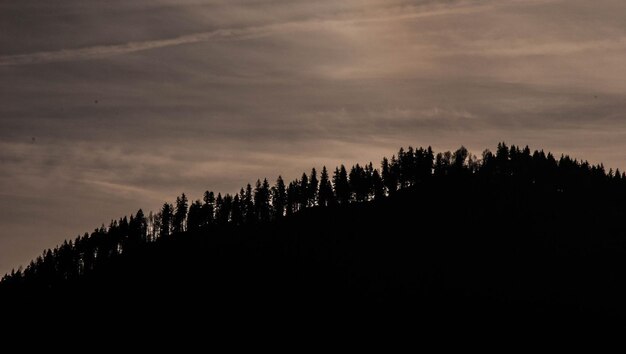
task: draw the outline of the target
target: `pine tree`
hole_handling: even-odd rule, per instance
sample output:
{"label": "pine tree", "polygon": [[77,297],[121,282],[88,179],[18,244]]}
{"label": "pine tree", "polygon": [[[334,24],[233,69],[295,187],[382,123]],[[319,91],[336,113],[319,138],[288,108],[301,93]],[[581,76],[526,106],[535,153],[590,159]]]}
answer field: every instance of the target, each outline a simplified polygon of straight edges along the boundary
{"label": "pine tree", "polygon": [[233,198],[232,208],[231,215],[231,220],[232,224],[237,225],[242,225],[244,222],[244,214],[242,208],[242,203],[239,194],[235,194]]}
{"label": "pine tree", "polygon": [[452,154],[449,150],[444,153],[438,153],[436,157],[434,171],[435,175],[440,176],[448,175],[450,173]]}
{"label": "pine tree", "polygon": [[203,209],[202,211],[203,206],[202,202],[199,200],[194,201],[189,208],[187,220],[187,227],[188,231],[192,232],[196,232],[200,231],[203,225]]}
{"label": "pine tree", "polygon": [[168,237],[171,233],[173,217],[173,207],[170,203],[165,203],[161,209],[160,236],[161,238]]}
{"label": "pine tree", "polygon": [[270,188],[267,179],[264,179],[263,184],[258,179],[256,184],[254,197],[255,203],[255,208],[256,220],[264,222],[265,221],[269,221],[271,213],[270,208]]}
{"label": "pine tree", "polygon": [[147,221],[143,212],[142,209],[139,209],[134,217],[131,216],[131,220],[129,224],[129,232],[128,236],[130,244],[136,245],[146,240],[147,228]]}
{"label": "pine tree", "polygon": [[287,193],[286,189],[285,184],[281,176],[278,176],[276,183],[274,187],[272,187],[272,199],[273,213],[273,217],[276,218],[282,217],[285,213],[285,209],[287,204]]}
{"label": "pine tree", "polygon": [[452,167],[455,174],[457,174],[461,173],[466,165],[467,157],[468,159],[469,154],[468,150],[463,146],[462,146],[452,154]]}
{"label": "pine tree", "polygon": [[368,188],[365,175],[364,169],[357,163],[356,165],[352,167],[349,176],[349,180],[350,200],[361,202],[365,200],[367,196],[367,192]]}
{"label": "pine tree", "polygon": [[380,200],[385,197],[384,185],[383,181],[377,169],[375,169],[372,174],[372,181],[373,195],[375,200]]}
{"label": "pine tree", "polygon": [[339,204],[347,204],[350,200],[350,187],[347,172],[343,164],[340,168],[336,168],[333,178],[333,182],[335,190],[336,199]]}
{"label": "pine tree", "polygon": [[299,210],[301,210],[307,207],[308,203],[308,199],[309,181],[308,177],[305,172],[304,174],[303,172],[300,182],[298,190],[298,198]]}
{"label": "pine tree", "polygon": [[218,224],[225,219],[224,215],[223,214],[225,210],[224,210],[223,206],[224,202],[224,198],[222,197],[221,193],[218,193],[215,204],[215,223]]}
{"label": "pine tree", "polygon": [[245,222],[248,223],[253,223],[255,220],[255,212],[254,205],[252,188],[250,184],[248,182],[245,192],[243,201],[245,212]]}
{"label": "pine tree", "polygon": [[213,191],[205,191],[203,198],[204,203],[202,206],[202,227],[206,227],[214,222],[215,216],[215,197]]}
{"label": "pine tree", "polygon": [[318,198],[318,193],[319,183],[317,177],[317,172],[315,168],[312,168],[311,173],[309,179],[309,183],[307,191],[308,205],[310,207],[315,206]]}
{"label": "pine tree", "polygon": [[179,197],[177,197],[176,204],[176,208],[174,216],[173,225],[173,229],[174,233],[179,233],[185,231],[185,223],[187,218],[188,206],[188,199],[184,193]]}
{"label": "pine tree", "polygon": [[261,209],[263,206],[263,197],[262,186],[261,182],[258,178],[255,185],[253,196],[254,204],[255,208],[254,209],[254,217],[255,221],[259,221],[261,218]]}
{"label": "pine tree", "polygon": [[327,206],[333,204],[334,198],[333,187],[329,179],[328,170],[327,172],[326,166],[324,166],[321,174],[319,183],[318,202],[319,206]]}
{"label": "pine tree", "polygon": [[296,181],[290,182],[287,191],[287,200],[286,211],[287,215],[291,215],[298,211],[298,199],[299,199],[298,195],[299,181],[295,180]]}
{"label": "pine tree", "polygon": [[230,194],[226,194],[223,198],[221,205],[219,209],[219,218],[216,222],[220,225],[225,225],[229,223],[231,216],[232,209],[233,203],[233,198]]}

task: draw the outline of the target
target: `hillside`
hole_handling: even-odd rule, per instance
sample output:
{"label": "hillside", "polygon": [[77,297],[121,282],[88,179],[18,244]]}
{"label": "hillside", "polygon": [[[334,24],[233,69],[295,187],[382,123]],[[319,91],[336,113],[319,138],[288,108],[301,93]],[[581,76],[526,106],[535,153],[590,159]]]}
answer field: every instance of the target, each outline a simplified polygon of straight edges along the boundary
{"label": "hillside", "polygon": [[[430,149],[407,149],[383,163],[380,169],[353,167],[350,173],[338,167],[335,179],[321,177],[309,199],[302,190],[311,190],[311,179],[294,181],[285,188],[284,209],[276,212],[278,187],[270,188],[259,182],[249,197],[254,202],[238,216],[233,206],[225,207],[222,195],[207,224],[202,220],[203,204],[194,203],[177,230],[175,220],[183,198],[172,214],[172,225],[159,235],[151,236],[142,212],[49,251],[24,270],[5,276],[0,286],[3,303],[28,303],[32,306],[62,306],[68,311],[124,309],[138,313],[161,312],[180,315],[239,318],[266,316],[304,319],[313,316],[345,316],[351,318],[406,318],[417,324],[440,326],[480,326],[520,325],[541,326],[615,323],[626,315],[626,228],[626,179],[620,174],[565,157],[558,160],[542,152],[500,145],[496,154],[486,153],[478,160],[463,149],[434,156]],[[330,194],[320,201],[323,185],[331,187]]]}

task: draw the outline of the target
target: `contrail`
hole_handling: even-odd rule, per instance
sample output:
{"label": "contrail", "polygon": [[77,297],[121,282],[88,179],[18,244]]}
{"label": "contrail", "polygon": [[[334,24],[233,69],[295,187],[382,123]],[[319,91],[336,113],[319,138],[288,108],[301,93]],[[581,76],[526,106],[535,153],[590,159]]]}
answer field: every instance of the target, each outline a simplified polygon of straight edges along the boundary
{"label": "contrail", "polygon": [[[512,0],[508,1],[491,1],[483,2],[463,1],[453,6],[444,6],[424,11],[414,8],[410,11],[398,14],[356,18],[326,19],[318,19],[271,24],[262,26],[247,27],[231,29],[222,29],[185,35],[173,38],[133,42],[121,44],[92,46],[81,48],[13,55],[0,56],[0,66],[12,66],[92,59],[178,45],[224,40],[239,40],[260,37],[274,33],[305,28],[310,25],[321,26],[338,25],[408,20],[457,13],[469,13],[483,11],[491,8],[509,3],[521,3],[521,0]],[[522,0],[528,3],[534,3],[551,2],[556,0]]]}
{"label": "contrail", "polygon": [[219,29],[215,31],[196,33],[173,38],[112,45],[104,45],[73,49],[59,50],[16,55],[0,56],[0,66],[22,65],[90,59],[160,48],[179,45],[218,40],[233,39],[244,39],[248,37],[253,37],[257,35],[262,35],[275,29],[276,25],[270,25],[261,27],[251,27],[240,29]]}

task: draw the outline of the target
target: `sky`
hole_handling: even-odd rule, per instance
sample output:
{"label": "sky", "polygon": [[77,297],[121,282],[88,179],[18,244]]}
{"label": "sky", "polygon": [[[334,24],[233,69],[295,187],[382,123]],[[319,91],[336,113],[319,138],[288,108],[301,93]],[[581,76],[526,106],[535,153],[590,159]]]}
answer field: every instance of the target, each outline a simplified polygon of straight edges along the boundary
{"label": "sky", "polygon": [[272,181],[280,174],[289,181],[314,167],[379,161],[403,146],[432,146],[437,152],[465,146],[478,155],[486,148],[494,149],[499,141],[560,153],[626,170],[626,3],[622,0],[420,0],[107,0],[0,0],[0,274],[27,263],[47,248],[142,208],[147,213],[184,192],[193,200],[207,190],[231,193],[263,176]]}

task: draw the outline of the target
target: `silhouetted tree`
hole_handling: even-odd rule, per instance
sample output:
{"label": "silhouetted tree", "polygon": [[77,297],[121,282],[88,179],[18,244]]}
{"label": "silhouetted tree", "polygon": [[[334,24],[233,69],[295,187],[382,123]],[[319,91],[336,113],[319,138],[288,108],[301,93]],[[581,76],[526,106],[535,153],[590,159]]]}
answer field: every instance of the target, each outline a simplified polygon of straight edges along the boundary
{"label": "silhouetted tree", "polygon": [[448,150],[444,153],[438,153],[436,156],[434,171],[435,176],[444,176],[449,174],[451,165],[452,155]]}
{"label": "silhouetted tree", "polygon": [[256,220],[263,222],[269,221],[271,216],[270,201],[271,196],[270,193],[270,187],[266,178],[261,184],[260,180],[257,180],[255,190],[254,201],[256,217]]}
{"label": "silhouetted tree", "polygon": [[146,217],[147,227],[146,241],[151,242],[155,240],[158,236],[159,228],[160,230],[160,225],[157,224],[157,218],[158,218],[160,222],[160,213],[156,213],[156,215],[154,212],[150,211],[147,218]]}
{"label": "silhouetted tree", "polygon": [[230,194],[226,194],[223,198],[222,202],[220,204],[219,208],[217,212],[218,217],[217,218],[217,223],[220,225],[226,225],[230,221],[233,204],[233,198]]}
{"label": "silhouetted tree", "polygon": [[333,184],[334,186],[336,199],[339,204],[347,204],[350,200],[350,187],[347,172],[344,165],[341,165],[341,167],[336,169],[333,178]]}
{"label": "silhouetted tree", "polygon": [[309,207],[315,206],[317,202],[318,196],[318,192],[319,184],[317,176],[317,172],[315,168],[312,168],[309,178],[309,182],[307,190],[307,203]]}
{"label": "silhouetted tree", "polygon": [[131,218],[129,224],[128,242],[126,243],[131,247],[136,247],[142,242],[146,240],[147,230],[147,221],[142,209],[139,209],[134,217],[131,214]]}
{"label": "silhouetted tree", "polygon": [[287,204],[287,192],[285,184],[281,176],[279,176],[274,187],[272,187],[272,202],[274,214],[274,218],[282,217],[285,213],[285,209]]}
{"label": "silhouetted tree", "polygon": [[381,167],[381,171],[384,185],[388,193],[391,194],[395,193],[397,189],[397,178],[392,170],[391,164],[386,157],[382,159]]}
{"label": "silhouetted tree", "polygon": [[382,179],[377,169],[374,169],[373,173],[372,174],[372,181],[373,195],[375,200],[381,200],[385,195],[384,184]]}
{"label": "silhouetted tree", "polygon": [[307,207],[308,205],[308,199],[309,181],[308,177],[305,172],[304,174],[303,172],[300,182],[299,188],[297,189],[298,197],[299,210],[301,210]]}
{"label": "silhouetted tree", "polygon": [[298,193],[299,187],[299,180],[294,181],[290,182],[287,191],[287,200],[286,211],[287,215],[291,215],[298,211],[299,205],[299,197]]}
{"label": "silhouetted tree", "polygon": [[188,199],[184,193],[179,197],[177,197],[176,202],[176,208],[173,221],[173,233],[179,233],[185,231],[185,222],[187,218],[188,206]]}
{"label": "silhouetted tree", "polygon": [[191,232],[196,232],[200,231],[203,226],[204,222],[203,213],[203,209],[202,211],[203,206],[202,202],[199,200],[194,201],[189,208],[187,223],[187,230]]}
{"label": "silhouetted tree", "polygon": [[160,232],[159,237],[168,237],[171,233],[173,217],[173,207],[170,203],[165,203],[161,209]]}
{"label": "silhouetted tree", "polygon": [[332,204],[334,200],[333,187],[329,179],[328,170],[327,172],[326,166],[324,166],[321,174],[319,183],[318,202],[319,206],[327,206]]}
{"label": "silhouetted tree", "polygon": [[253,194],[251,185],[248,183],[246,187],[244,196],[243,201],[245,213],[245,221],[248,223],[252,223],[256,220],[256,216],[253,198]]}
{"label": "silhouetted tree", "polygon": [[469,157],[469,153],[467,149],[463,146],[462,146],[452,154],[451,164],[450,168],[450,172],[456,175],[459,175],[469,170],[467,169],[468,165],[467,161]]}
{"label": "silhouetted tree", "polygon": [[203,198],[204,203],[202,207],[202,227],[206,227],[214,222],[215,214],[215,197],[213,191],[205,191]]}
{"label": "silhouetted tree", "polygon": [[352,167],[349,176],[349,180],[350,200],[353,200],[359,202],[365,201],[368,195],[369,186],[365,171],[359,164]]}
{"label": "silhouetted tree", "polygon": [[215,208],[216,208],[215,213],[215,220],[216,224],[222,224],[223,221],[228,219],[228,215],[224,215],[225,211],[225,209],[223,206],[224,202],[224,198],[222,197],[221,193],[218,193],[218,195],[216,199]]}
{"label": "silhouetted tree", "polygon": [[231,222],[235,225],[241,225],[243,224],[245,220],[244,215],[244,210],[243,205],[241,201],[240,194],[235,194],[233,198],[233,202],[231,214]]}

